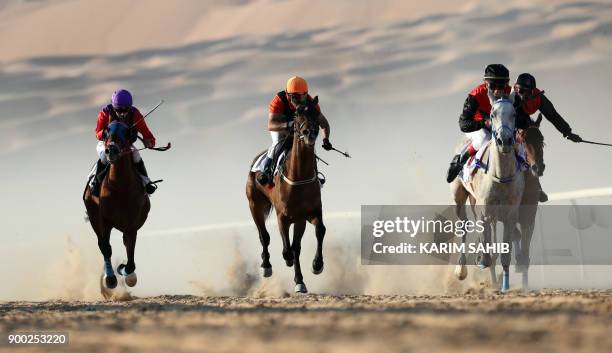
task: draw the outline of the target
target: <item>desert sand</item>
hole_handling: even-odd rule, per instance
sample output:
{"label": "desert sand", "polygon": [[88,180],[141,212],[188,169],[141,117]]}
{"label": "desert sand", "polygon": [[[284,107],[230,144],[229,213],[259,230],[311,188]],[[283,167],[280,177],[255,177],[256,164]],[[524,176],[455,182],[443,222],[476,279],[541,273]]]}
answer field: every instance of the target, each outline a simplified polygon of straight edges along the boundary
{"label": "desert sand", "polygon": [[608,291],[547,290],[527,293],[513,292],[506,296],[486,291],[444,296],[424,296],[384,295],[378,296],[286,295],[273,298],[235,297],[162,296],[137,299],[126,303],[63,301],[33,302],[13,302],[0,305],[0,332],[25,332],[37,330],[68,331],[70,344],[59,347],[13,347],[0,345],[0,352],[121,352],[134,350],[152,352],[368,352],[395,351],[426,352],[543,352],[604,352],[612,350],[612,293]]}

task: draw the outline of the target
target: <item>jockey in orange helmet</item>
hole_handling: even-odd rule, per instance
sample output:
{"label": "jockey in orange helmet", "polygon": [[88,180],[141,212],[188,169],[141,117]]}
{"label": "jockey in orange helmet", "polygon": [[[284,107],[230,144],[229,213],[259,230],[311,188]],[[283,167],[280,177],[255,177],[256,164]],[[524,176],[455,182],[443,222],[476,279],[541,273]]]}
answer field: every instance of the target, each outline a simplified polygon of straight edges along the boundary
{"label": "jockey in orange helmet", "polygon": [[[312,102],[313,98],[307,93],[309,89],[306,80],[299,76],[295,76],[288,79],[285,90],[278,92],[269,105],[268,127],[272,140],[272,144],[269,148],[264,163],[263,172],[258,176],[257,181],[262,185],[266,185],[271,181],[272,175],[272,163],[277,157],[282,148],[282,143],[287,136],[292,132],[294,115],[298,105],[309,102]],[[325,117],[322,113],[318,115],[319,124],[323,132],[323,148],[331,151],[332,145],[329,140],[330,130],[330,125]],[[317,103],[316,109],[320,112],[320,108]]]}

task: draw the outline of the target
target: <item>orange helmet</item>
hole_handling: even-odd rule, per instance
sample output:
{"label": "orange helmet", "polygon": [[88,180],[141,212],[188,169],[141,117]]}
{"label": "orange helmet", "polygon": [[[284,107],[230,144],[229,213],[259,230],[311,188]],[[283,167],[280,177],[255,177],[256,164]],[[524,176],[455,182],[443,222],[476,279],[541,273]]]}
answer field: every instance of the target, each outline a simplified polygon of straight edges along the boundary
{"label": "orange helmet", "polygon": [[289,79],[288,80],[286,86],[286,92],[291,94],[292,93],[307,93],[308,91],[308,85],[305,79],[301,77],[297,76],[294,76]]}

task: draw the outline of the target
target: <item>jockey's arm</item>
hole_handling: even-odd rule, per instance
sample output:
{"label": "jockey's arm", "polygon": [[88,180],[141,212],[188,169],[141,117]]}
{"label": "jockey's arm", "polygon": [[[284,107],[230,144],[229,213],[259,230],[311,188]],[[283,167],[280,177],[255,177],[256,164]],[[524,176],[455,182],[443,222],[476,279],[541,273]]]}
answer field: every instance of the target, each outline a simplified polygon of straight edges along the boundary
{"label": "jockey's arm", "polygon": [[572,133],[572,130],[570,126],[560,115],[556,110],[553,105],[547,97],[541,94],[541,102],[539,110],[545,117],[548,120],[553,124],[558,131],[562,133],[564,137],[565,137]]}
{"label": "jockey's arm", "polygon": [[283,114],[274,113],[270,112],[272,113],[269,113],[268,124],[268,130],[277,132],[280,131],[286,131],[289,127],[289,123],[286,118]]}
{"label": "jockey's arm", "polygon": [[134,113],[134,120],[137,124],[135,126],[138,132],[142,135],[144,142],[145,146],[149,148],[154,147],[156,143],[156,139],[148,127],[143,117],[140,112]]}
{"label": "jockey's arm", "polygon": [[330,126],[328,121],[325,116],[321,113],[320,115],[319,113],[318,119],[319,125],[323,132],[323,138],[329,138],[330,134]]}
{"label": "jockey's arm", "polygon": [[475,121],[474,118],[476,112],[478,108],[478,102],[474,96],[468,95],[464,103],[463,109],[462,113],[459,118],[459,126],[461,131],[465,133],[479,130],[484,127],[484,121]]}
{"label": "jockey's arm", "polygon": [[103,135],[106,128],[108,124],[108,116],[102,111],[100,111],[98,115],[96,126],[96,138],[99,140],[103,140]]}

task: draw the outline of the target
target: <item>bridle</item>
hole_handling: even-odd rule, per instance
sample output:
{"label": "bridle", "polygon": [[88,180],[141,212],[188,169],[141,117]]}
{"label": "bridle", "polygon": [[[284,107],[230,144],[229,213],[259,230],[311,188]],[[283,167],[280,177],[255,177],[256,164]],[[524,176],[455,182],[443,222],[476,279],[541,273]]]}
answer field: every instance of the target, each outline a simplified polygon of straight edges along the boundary
{"label": "bridle", "polygon": [[128,142],[128,137],[119,135],[118,136],[121,141],[121,144],[111,140],[111,137],[117,134],[111,134],[110,131],[112,124],[121,124],[125,128],[126,134],[130,128],[124,122],[118,121],[112,121],[107,128],[106,132],[107,136],[105,143],[105,152],[108,156],[110,147],[114,147],[119,150],[118,159],[122,158],[125,154],[131,153],[131,148]]}
{"label": "bridle", "polygon": [[[308,136],[303,134],[302,131],[305,124],[314,125],[313,129],[315,134],[315,139],[318,134],[319,128],[318,124],[314,123],[312,119],[304,115],[305,119],[298,122],[294,120],[293,129],[293,133],[298,135],[300,142],[304,142]],[[279,168],[279,173],[282,179],[288,184],[292,186],[297,186],[309,184],[318,181],[318,176],[316,172],[315,172],[313,177],[309,179],[296,181],[291,180],[285,175],[283,171],[283,167]],[[312,131],[309,131],[309,135],[313,133]],[[298,114],[296,110],[296,119]]]}

